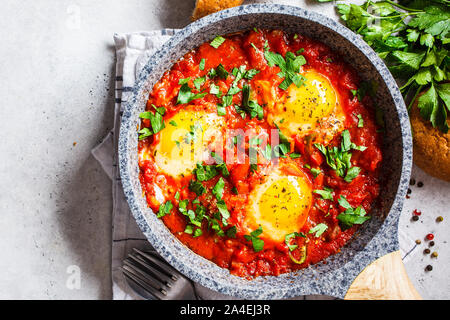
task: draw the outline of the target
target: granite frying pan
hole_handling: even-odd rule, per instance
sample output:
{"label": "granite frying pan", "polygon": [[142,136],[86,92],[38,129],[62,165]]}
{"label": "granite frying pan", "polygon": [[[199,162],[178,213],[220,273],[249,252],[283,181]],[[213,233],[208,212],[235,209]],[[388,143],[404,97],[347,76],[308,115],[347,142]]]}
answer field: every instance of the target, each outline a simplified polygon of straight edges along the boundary
{"label": "granite frying pan", "polygon": [[[222,293],[242,298],[255,299],[278,299],[311,294],[320,294],[343,298],[351,285],[364,268],[377,259],[398,250],[398,221],[409,182],[412,160],[412,142],[407,110],[396,83],[383,62],[367,44],[344,26],[322,15],[292,6],[269,4],[259,4],[233,8],[210,15],[191,24],[177,33],[148,61],[135,84],[132,97],[125,107],[120,130],[119,151],[120,170],[124,191],[132,212],[140,228],[157,251],[173,266],[186,276],[204,286]],[[327,259],[327,264],[317,264],[296,272],[247,280],[230,274],[228,270],[222,268],[196,254],[175,238],[165,226],[148,207],[140,186],[137,152],[138,137],[136,130],[139,123],[139,113],[144,111],[148,94],[159,79],[185,53],[216,36],[250,29],[254,27],[268,29],[280,29],[290,32],[297,32],[321,41],[343,56],[359,73],[362,79],[376,81],[379,85],[376,102],[384,112],[385,130],[383,152],[382,185],[379,205],[372,212],[374,218],[362,226],[352,240],[337,254]]]}

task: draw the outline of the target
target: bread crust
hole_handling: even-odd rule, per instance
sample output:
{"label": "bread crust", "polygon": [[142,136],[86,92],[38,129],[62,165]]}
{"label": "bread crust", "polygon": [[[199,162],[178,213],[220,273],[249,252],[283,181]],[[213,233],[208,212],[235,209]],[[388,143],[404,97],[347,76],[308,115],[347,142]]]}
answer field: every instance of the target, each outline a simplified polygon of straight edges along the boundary
{"label": "bread crust", "polygon": [[[413,134],[413,151],[414,163],[427,173],[435,177],[446,181],[450,181],[450,130],[447,134],[442,133],[438,128],[433,128],[431,124],[428,120],[424,120],[420,114],[420,111],[418,107],[418,101],[417,98],[413,105],[410,113],[410,117]],[[450,120],[448,117],[447,122],[450,126]]]}
{"label": "bread crust", "polygon": [[229,8],[241,5],[243,2],[243,0],[197,0],[195,8],[192,16],[192,20],[196,20],[200,18],[215,12]]}

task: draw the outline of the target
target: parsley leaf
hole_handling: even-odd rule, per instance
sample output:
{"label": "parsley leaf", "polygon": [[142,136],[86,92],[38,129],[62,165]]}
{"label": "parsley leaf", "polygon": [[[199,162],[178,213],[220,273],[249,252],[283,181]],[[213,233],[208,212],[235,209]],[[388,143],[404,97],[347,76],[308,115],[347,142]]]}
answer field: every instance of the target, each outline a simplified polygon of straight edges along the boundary
{"label": "parsley leaf", "polygon": [[224,37],[220,36],[216,36],[210,43],[210,45],[216,49],[225,42],[226,39]]}
{"label": "parsley leaf", "polygon": [[158,215],[157,213],[157,218],[160,218],[168,214],[169,214],[173,207],[173,205],[171,201],[168,201],[163,204],[160,205]]}
{"label": "parsley leaf", "polygon": [[295,244],[290,244],[290,240],[296,237],[301,237],[306,238],[306,236],[302,233],[292,232],[294,233],[292,233],[285,235],[285,244],[288,246],[289,250],[290,251],[296,250],[295,249],[299,246]]}
{"label": "parsley leaf", "polygon": [[314,227],[310,229],[308,233],[311,234],[315,233],[315,237],[320,237],[328,228],[328,227],[326,224],[322,223],[319,224],[318,224]]}
{"label": "parsley leaf", "polygon": [[199,64],[199,68],[200,70],[204,70],[206,62],[205,58],[202,58]]}
{"label": "parsley leaf", "polygon": [[322,199],[329,200],[333,200],[333,189],[331,189],[326,187],[325,186],[323,190],[314,190],[313,192],[317,194],[321,195]]}
{"label": "parsley leaf", "polygon": [[202,195],[206,190],[206,188],[198,181],[191,180],[189,184],[189,190],[190,190],[196,193],[198,197],[199,196]]}
{"label": "parsley leaf", "polygon": [[202,98],[207,94],[206,92],[200,93],[195,94],[191,92],[191,88],[189,87],[188,83],[183,83],[179,91],[176,104],[186,104],[196,99]]}
{"label": "parsley leaf", "polygon": [[262,234],[263,231],[261,226],[258,226],[260,227],[249,234],[251,235],[244,235],[244,237],[247,241],[251,241],[253,246],[254,251],[257,252],[262,251],[264,247],[264,241],[258,237]]}
{"label": "parsley leaf", "polygon": [[448,133],[447,115],[448,105],[440,95],[437,87],[449,80],[448,65],[448,51],[445,46],[450,42],[449,32],[450,28],[450,2],[446,0],[403,0],[398,3],[390,0],[386,1],[367,1],[361,5],[351,4],[337,4],[337,8],[341,18],[349,28],[361,35],[366,42],[371,46],[386,63],[390,71],[398,81],[406,83],[400,88],[405,100],[409,100],[408,109],[410,111],[415,99],[421,91],[426,92],[418,100],[422,117],[444,133]]}
{"label": "parsley leaf", "polygon": [[351,227],[355,224],[362,224],[366,221],[372,217],[366,215],[366,212],[362,206],[360,206],[355,209],[350,205],[345,197],[341,195],[338,201],[341,206],[346,209],[345,212],[338,214],[337,218],[340,222],[343,230],[347,229]]}
{"label": "parsley leaf", "polygon": [[352,167],[350,160],[352,155],[349,151],[352,149],[362,151],[363,151],[368,147],[362,146],[358,146],[351,142],[350,138],[350,134],[348,130],[344,130],[341,135],[341,147],[326,147],[320,144],[316,143],[314,144],[325,157],[328,166],[334,170],[338,176],[343,177],[346,182],[351,182],[360,172],[360,167]]}
{"label": "parsley leaf", "polygon": [[236,238],[237,228],[236,226],[234,226],[230,227],[226,232],[226,235],[231,238]]}
{"label": "parsley leaf", "polygon": [[217,199],[218,200],[222,199],[223,194],[224,190],[225,183],[223,179],[221,178],[219,178],[219,179],[214,187],[213,186],[212,193],[215,195]]}
{"label": "parsley leaf", "polygon": [[306,60],[303,55],[296,56],[291,52],[287,52],[284,59],[282,55],[266,50],[264,54],[269,66],[277,65],[281,70],[278,75],[282,78],[284,77],[283,82],[279,86],[282,90],[286,90],[293,82],[298,88],[305,83],[306,78],[299,74],[301,65],[306,64]]}

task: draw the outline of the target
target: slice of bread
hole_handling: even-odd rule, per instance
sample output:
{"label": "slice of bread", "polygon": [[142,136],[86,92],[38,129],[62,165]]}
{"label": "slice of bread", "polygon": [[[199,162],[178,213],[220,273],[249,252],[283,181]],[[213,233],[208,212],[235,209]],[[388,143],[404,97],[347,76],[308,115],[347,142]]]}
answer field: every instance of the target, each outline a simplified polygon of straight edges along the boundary
{"label": "slice of bread", "polygon": [[[410,117],[413,134],[413,157],[414,163],[427,173],[435,177],[443,180],[450,181],[450,131],[447,133],[443,133],[438,129],[433,127],[429,121],[423,119],[417,106],[418,103],[416,99],[411,109]],[[449,125],[450,125],[450,118],[446,118]]]}
{"label": "slice of bread", "polygon": [[218,11],[237,6],[241,5],[243,2],[243,0],[197,0],[195,8],[192,16],[192,20],[196,20],[207,15]]}

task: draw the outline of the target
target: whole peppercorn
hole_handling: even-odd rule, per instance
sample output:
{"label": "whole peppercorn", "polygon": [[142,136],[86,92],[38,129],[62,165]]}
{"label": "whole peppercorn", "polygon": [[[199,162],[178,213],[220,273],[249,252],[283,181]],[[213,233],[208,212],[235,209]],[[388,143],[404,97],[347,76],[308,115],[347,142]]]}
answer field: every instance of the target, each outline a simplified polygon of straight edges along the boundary
{"label": "whole peppercorn", "polygon": [[433,267],[431,265],[427,265],[425,269],[427,271],[432,271]]}
{"label": "whole peppercorn", "polygon": [[436,219],[437,222],[442,222],[443,221],[443,217],[442,216],[438,216]]}
{"label": "whole peppercorn", "polygon": [[438,257],[438,253],[437,252],[433,252],[431,255],[431,257],[435,258]]}
{"label": "whole peppercorn", "polygon": [[430,233],[426,235],[426,239],[429,240],[433,240],[434,239],[434,235]]}
{"label": "whole peppercorn", "polygon": [[430,252],[430,248],[429,250],[428,248],[424,250],[424,254],[429,254]]}
{"label": "whole peppercorn", "polygon": [[417,184],[417,185],[419,188],[423,187],[424,183],[423,185],[423,182],[419,181]]}
{"label": "whole peppercorn", "polygon": [[435,245],[434,241],[430,241],[429,246],[431,247]]}
{"label": "whole peppercorn", "polygon": [[414,221],[418,221],[419,219],[419,217],[415,215],[412,217],[413,222]]}
{"label": "whole peppercorn", "polygon": [[414,242],[417,244],[421,244],[421,240],[419,239],[418,239]]}

